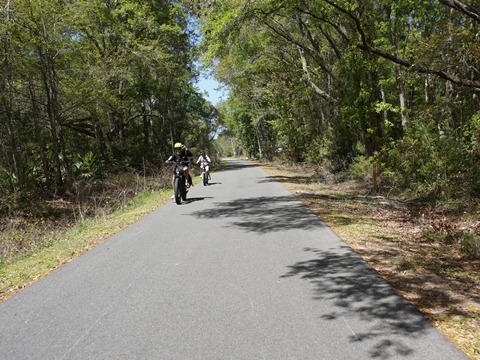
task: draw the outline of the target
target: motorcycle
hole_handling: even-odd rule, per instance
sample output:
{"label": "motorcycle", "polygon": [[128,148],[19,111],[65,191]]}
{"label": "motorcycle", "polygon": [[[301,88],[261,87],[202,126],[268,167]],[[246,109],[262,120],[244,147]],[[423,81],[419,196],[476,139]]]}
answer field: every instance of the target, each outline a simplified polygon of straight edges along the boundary
{"label": "motorcycle", "polygon": [[179,163],[175,163],[174,180],[174,198],[177,205],[181,204],[182,200],[185,201],[187,200],[187,187],[183,169],[188,163],[183,162]]}

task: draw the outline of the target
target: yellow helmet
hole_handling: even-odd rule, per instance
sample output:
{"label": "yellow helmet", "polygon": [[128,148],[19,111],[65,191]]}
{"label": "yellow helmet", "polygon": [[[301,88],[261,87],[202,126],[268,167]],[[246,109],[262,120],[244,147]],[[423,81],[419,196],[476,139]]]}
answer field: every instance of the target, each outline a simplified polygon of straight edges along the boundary
{"label": "yellow helmet", "polygon": [[177,143],[176,142],[174,146],[175,150],[177,148],[182,148],[182,143],[178,142]]}

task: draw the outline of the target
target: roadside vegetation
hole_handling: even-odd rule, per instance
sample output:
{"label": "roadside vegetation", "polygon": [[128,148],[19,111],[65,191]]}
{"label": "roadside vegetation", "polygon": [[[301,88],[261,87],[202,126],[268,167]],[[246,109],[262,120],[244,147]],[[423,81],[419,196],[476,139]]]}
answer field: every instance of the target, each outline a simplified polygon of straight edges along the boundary
{"label": "roadside vegetation", "polygon": [[197,35],[187,9],[182,2],[149,0],[145,1],[86,1],[19,0],[3,2],[0,8],[0,125],[0,297],[4,298],[114,232],[142,215],[136,213],[137,202],[163,201],[162,189],[170,187],[170,168],[163,163],[172,152],[174,143],[183,142],[196,154],[202,149],[214,154],[212,142],[218,126],[218,111],[204,97],[195,85],[199,75]]}
{"label": "roadside vegetation", "polygon": [[171,177],[171,169],[166,169],[155,177],[143,178],[130,174],[110,179],[108,188],[85,195],[82,203],[65,200],[38,202],[25,210],[19,210],[1,218],[0,229],[0,301],[9,297],[21,289],[90,249],[108,237],[118,232],[160,206],[170,199],[171,192],[169,184]]}

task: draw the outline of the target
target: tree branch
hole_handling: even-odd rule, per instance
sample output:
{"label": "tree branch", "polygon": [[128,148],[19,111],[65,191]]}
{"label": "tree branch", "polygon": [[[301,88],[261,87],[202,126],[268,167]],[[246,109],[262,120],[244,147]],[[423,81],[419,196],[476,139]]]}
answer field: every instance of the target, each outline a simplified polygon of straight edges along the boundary
{"label": "tree branch", "polygon": [[312,88],[316,94],[331,102],[335,102],[335,99],[327,93],[321,89],[314,83],[309,74],[307,63],[306,59],[304,55],[304,51],[302,47],[298,45],[297,44],[298,51],[299,51],[302,63],[302,67],[307,81]]}
{"label": "tree branch", "polygon": [[471,5],[469,5],[465,4],[460,1],[456,0],[439,0],[440,2],[441,3],[452,8],[457,10],[461,12],[475,20],[475,21],[480,22],[480,12]]}
{"label": "tree branch", "polygon": [[[416,64],[412,61],[407,60],[391,53],[386,52],[371,45],[367,39],[359,19],[351,12],[341,7],[329,0],[323,0],[327,3],[350,18],[354,23],[360,37],[361,44],[357,45],[358,48],[376,55],[408,68],[412,71],[420,73],[435,75],[445,80],[451,81],[452,83],[472,88],[476,91],[480,91],[480,82],[461,78],[441,70],[433,69],[426,66]],[[459,2],[456,0],[442,0],[440,1]]]}

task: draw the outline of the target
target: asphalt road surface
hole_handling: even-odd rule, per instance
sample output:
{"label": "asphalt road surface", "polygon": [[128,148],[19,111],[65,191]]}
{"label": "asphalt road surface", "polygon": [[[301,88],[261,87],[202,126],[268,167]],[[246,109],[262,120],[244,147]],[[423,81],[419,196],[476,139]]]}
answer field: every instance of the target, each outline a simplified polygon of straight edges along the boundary
{"label": "asphalt road surface", "polygon": [[189,193],[189,201],[180,205],[169,203],[70,263],[0,304],[0,359],[209,359],[281,359],[322,360],[401,359],[442,360],[467,359],[464,355],[431,326],[418,311],[399,295],[326,226],[282,186],[260,169],[245,161],[229,160],[223,169],[214,173],[210,186],[196,185]]}

